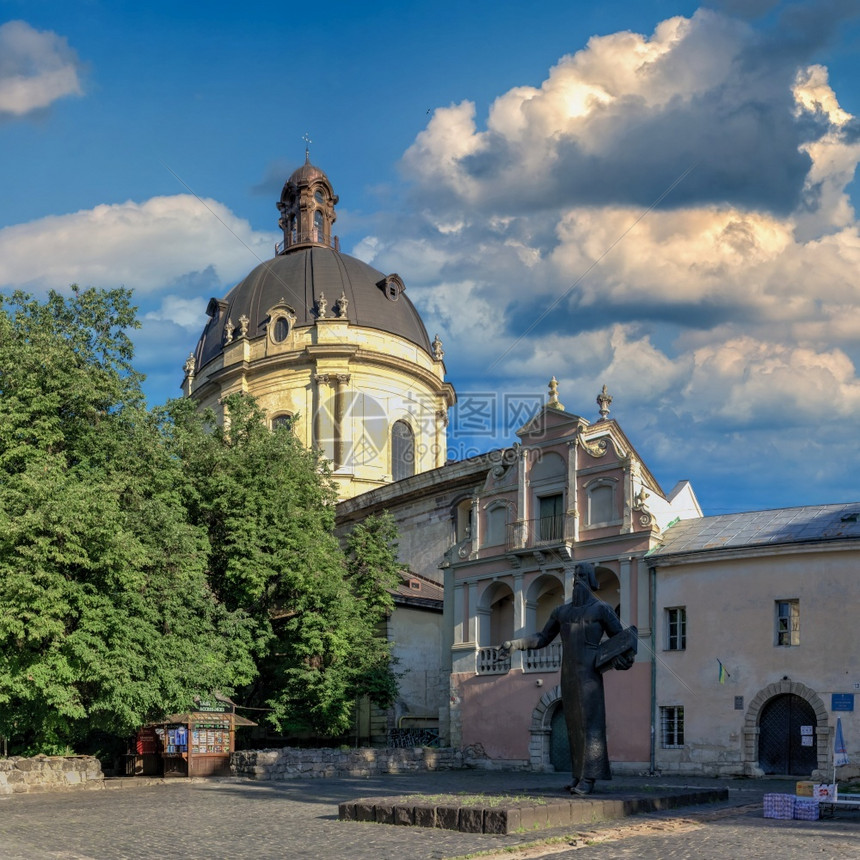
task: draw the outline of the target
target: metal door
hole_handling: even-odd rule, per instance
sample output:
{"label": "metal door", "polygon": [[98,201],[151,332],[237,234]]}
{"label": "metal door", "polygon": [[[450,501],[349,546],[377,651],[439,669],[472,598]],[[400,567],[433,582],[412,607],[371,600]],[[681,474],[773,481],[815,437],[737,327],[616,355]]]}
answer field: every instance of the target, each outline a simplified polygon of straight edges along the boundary
{"label": "metal door", "polygon": [[550,737],[550,761],[557,772],[569,772],[571,768],[571,759],[568,732],[561,703],[560,701],[552,716],[550,726],[551,730]]}
{"label": "metal door", "polygon": [[809,776],[817,766],[817,746],[816,717],[812,706],[801,697],[791,694],[781,694],[768,701],[762,709],[759,721],[759,765],[766,774],[783,774],[797,776]]}

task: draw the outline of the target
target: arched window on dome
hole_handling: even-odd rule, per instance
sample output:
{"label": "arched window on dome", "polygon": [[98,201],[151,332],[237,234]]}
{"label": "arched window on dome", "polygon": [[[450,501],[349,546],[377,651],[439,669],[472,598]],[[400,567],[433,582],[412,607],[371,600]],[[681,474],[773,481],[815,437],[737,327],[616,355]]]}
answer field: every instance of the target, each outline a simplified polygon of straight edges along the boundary
{"label": "arched window on dome", "polygon": [[273,416],[270,421],[271,427],[273,431],[280,427],[292,428],[294,418],[292,414],[288,412],[284,412]]}
{"label": "arched window on dome", "polygon": [[404,421],[398,420],[392,425],[391,436],[392,480],[398,481],[411,476],[415,474],[415,446],[413,429]]}
{"label": "arched window on dome", "polygon": [[313,240],[317,242],[324,242],[324,231],[323,227],[324,223],[323,218],[323,212],[318,208],[314,213],[314,231]]}

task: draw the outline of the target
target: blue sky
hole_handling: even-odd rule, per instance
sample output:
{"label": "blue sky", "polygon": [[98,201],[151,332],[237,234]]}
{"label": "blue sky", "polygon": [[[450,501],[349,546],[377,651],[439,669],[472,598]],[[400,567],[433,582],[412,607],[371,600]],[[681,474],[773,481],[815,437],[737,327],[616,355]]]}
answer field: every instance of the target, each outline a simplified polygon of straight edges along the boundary
{"label": "blue sky", "polygon": [[707,513],[860,499],[860,379],[860,248],[855,171],[860,155],[860,5],[853,0],[725,0],[704,4],[667,0],[514,3],[329,3],[303,8],[271,3],[0,2],[0,291],[66,289],[71,284],[133,287],[144,325],[135,340],[151,405],[179,394],[182,364],[200,334],[209,297],[222,295],[274,248],[279,188],[304,157],[304,134],[311,135],[311,160],[326,171],[340,197],[336,228],[344,250],[403,278],[431,333],[444,341],[448,374],[465,406],[480,404],[486,418],[453,416],[451,453],[463,455],[514,441],[504,405],[543,396],[553,374],[566,408],[595,421],[601,385],[613,395],[612,412],[665,489],[689,478]]}

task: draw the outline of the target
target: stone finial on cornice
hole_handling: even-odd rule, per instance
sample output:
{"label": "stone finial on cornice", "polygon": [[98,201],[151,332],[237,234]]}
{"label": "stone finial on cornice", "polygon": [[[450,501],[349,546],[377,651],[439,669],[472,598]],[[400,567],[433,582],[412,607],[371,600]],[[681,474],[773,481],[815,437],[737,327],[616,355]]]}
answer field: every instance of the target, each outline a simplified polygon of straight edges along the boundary
{"label": "stone finial on cornice", "polygon": [[608,394],[606,385],[604,384],[600,393],[597,397],[596,401],[599,407],[600,420],[606,420],[609,413],[609,407],[612,401],[612,396]]}
{"label": "stone finial on cornice", "polygon": [[553,376],[550,381],[548,386],[549,388],[549,398],[547,406],[564,412],[564,406],[558,399],[558,380]]}

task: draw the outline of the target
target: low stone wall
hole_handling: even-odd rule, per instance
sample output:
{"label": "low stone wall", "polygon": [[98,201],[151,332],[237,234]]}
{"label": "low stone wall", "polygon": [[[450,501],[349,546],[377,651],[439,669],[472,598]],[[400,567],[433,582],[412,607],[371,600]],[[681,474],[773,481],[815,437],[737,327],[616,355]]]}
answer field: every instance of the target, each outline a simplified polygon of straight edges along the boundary
{"label": "low stone wall", "polygon": [[38,755],[31,758],[18,757],[0,758],[0,795],[63,790],[74,788],[104,788],[104,778],[99,760],[89,756],[73,756],[67,757]]}
{"label": "low stone wall", "polygon": [[238,751],[231,755],[231,770],[235,776],[258,780],[285,780],[299,778],[326,778],[350,776],[366,777],[384,774],[456,769],[468,766],[460,750],[425,748],[368,748],[344,750],[283,748],[279,749]]}

